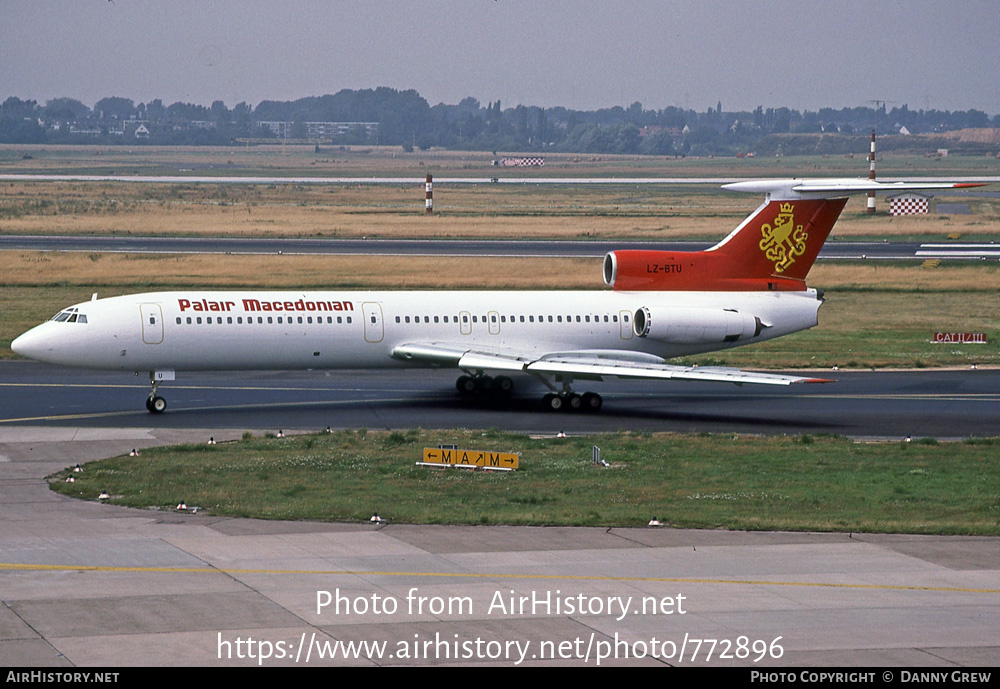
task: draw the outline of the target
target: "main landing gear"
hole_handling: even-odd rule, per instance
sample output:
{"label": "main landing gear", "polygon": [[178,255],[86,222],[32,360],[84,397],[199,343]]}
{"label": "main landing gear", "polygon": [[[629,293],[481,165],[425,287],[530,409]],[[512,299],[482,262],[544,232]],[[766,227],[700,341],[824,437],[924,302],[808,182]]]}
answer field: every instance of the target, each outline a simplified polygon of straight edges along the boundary
{"label": "main landing gear", "polygon": [[543,406],[549,411],[572,411],[597,412],[603,405],[603,399],[598,393],[586,392],[581,395],[573,392],[549,393],[543,397]]}
{"label": "main landing gear", "polygon": [[472,375],[466,374],[459,377],[456,382],[456,387],[461,395],[467,397],[472,397],[476,396],[483,397],[504,398],[509,397],[513,390],[513,382],[511,378],[503,375],[494,377],[482,374]]}
{"label": "main landing gear", "polygon": [[[557,392],[554,385],[543,379],[541,380],[553,391],[545,395],[542,400],[542,406],[548,411],[595,412],[601,409],[603,402],[601,395],[591,392],[580,394],[571,391],[569,382],[563,382],[563,389]],[[494,377],[478,373],[474,375],[464,374],[456,380],[456,388],[463,397],[477,397],[496,400],[509,398],[513,391],[513,382],[511,378],[503,375]]]}

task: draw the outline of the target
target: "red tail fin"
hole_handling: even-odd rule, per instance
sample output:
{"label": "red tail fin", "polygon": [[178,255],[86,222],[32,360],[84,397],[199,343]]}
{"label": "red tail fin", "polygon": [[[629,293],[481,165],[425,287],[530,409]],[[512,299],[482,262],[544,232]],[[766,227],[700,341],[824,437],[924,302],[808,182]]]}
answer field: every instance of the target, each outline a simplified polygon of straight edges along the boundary
{"label": "red tail fin", "polygon": [[717,245],[700,252],[627,251],[610,252],[605,258],[604,269],[605,281],[616,290],[626,291],[647,290],[723,291],[766,290],[801,290],[805,288],[805,278],[846,203],[846,198],[829,199],[798,199],[767,202]]}

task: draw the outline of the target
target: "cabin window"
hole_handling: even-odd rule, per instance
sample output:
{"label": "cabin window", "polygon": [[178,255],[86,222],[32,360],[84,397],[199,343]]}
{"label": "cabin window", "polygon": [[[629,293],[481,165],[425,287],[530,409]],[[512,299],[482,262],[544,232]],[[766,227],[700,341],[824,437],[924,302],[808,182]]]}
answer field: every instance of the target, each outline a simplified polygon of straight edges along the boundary
{"label": "cabin window", "polygon": [[439,316],[434,316],[433,319],[435,324],[439,323]]}
{"label": "cabin window", "polygon": [[192,324],[192,319],[190,316],[186,318],[187,325],[188,324]]}
{"label": "cabin window", "polygon": [[180,325],[182,322],[182,321],[181,317],[177,317],[176,320],[176,324]]}

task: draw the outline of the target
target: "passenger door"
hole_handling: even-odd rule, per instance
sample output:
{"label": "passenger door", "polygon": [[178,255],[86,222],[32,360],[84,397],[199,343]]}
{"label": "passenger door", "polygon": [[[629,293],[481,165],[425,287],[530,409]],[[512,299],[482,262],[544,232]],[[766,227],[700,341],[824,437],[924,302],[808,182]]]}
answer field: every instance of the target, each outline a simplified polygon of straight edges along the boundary
{"label": "passenger door", "polygon": [[151,303],[140,304],[140,309],[142,325],[142,338],[144,343],[153,345],[162,343],[164,334],[163,329],[163,325],[162,312],[159,304]]}

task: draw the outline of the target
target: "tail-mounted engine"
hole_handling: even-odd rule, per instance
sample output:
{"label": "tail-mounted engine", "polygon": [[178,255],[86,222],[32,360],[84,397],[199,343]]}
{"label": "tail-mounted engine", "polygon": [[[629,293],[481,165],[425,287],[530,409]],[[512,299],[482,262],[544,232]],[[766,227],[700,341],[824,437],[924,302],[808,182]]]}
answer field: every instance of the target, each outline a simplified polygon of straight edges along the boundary
{"label": "tail-mounted engine", "polygon": [[673,344],[708,344],[734,342],[742,340],[748,340],[759,335],[766,326],[759,317],[733,310],[684,307],[641,307],[634,313],[633,324],[635,335]]}

